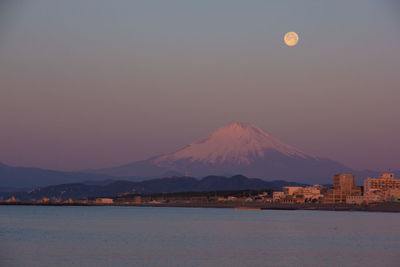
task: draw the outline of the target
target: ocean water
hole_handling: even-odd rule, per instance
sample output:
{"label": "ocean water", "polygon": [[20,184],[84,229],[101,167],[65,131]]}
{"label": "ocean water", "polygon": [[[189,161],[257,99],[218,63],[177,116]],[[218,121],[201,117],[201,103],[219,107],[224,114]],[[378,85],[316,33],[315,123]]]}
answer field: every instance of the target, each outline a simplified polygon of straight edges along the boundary
{"label": "ocean water", "polygon": [[400,214],[392,213],[312,211],[244,210],[200,208],[110,207],[54,207],[32,206],[0,206],[0,266],[186,266],[357,266],[400,266]]}

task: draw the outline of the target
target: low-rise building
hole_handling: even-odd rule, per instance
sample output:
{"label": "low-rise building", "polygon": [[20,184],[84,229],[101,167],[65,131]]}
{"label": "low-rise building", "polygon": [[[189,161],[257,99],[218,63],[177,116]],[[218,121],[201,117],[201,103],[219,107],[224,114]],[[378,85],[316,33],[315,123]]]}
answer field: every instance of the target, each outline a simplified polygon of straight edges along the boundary
{"label": "low-rise building", "polygon": [[273,196],[272,195],[268,195],[264,197],[263,198],[263,202],[266,203],[272,203],[273,201]]}
{"label": "low-rise building", "polygon": [[361,205],[364,201],[364,200],[363,196],[359,195],[361,196],[347,196],[346,199],[346,204],[354,204]]}
{"label": "low-rise building", "polygon": [[233,196],[228,196],[227,199],[227,201],[238,201],[239,199],[237,197]]}
{"label": "low-rise building", "polygon": [[391,201],[392,197],[396,197],[400,196],[400,179],[395,179],[393,173],[383,173],[377,178],[373,178],[369,177],[364,180],[364,198],[365,202],[369,203],[374,202],[378,202]]}
{"label": "low-rise building", "polygon": [[400,199],[400,189],[390,189],[388,193],[389,193],[391,199],[395,198]]}
{"label": "low-rise building", "polygon": [[6,202],[16,202],[16,200],[15,196],[13,196],[9,198]]}
{"label": "low-rise building", "polygon": [[321,190],[323,187],[319,185],[315,185],[315,186],[304,187],[292,186],[286,186],[283,188],[283,192],[284,192],[286,197],[290,196],[296,200],[296,202],[302,202],[309,201],[318,200],[324,196],[321,194]]}
{"label": "low-rise building", "polygon": [[114,202],[112,198],[96,198],[96,201],[94,201],[98,204],[112,204]]}
{"label": "low-rise building", "polygon": [[305,199],[310,201],[317,200],[321,199],[323,196],[321,193],[322,188],[320,185],[316,185],[311,187],[306,187],[302,190],[302,194],[303,194]]}
{"label": "low-rise building", "polygon": [[142,202],[142,196],[138,195],[136,196],[134,196],[133,201],[135,204],[141,204]]}
{"label": "low-rise building", "polygon": [[277,191],[273,192],[273,202],[278,202],[282,199],[285,198],[285,193],[282,191]]}
{"label": "low-rise building", "polygon": [[283,188],[283,192],[284,192],[286,196],[290,196],[295,195],[298,191],[303,189],[303,187],[295,186],[284,186]]}

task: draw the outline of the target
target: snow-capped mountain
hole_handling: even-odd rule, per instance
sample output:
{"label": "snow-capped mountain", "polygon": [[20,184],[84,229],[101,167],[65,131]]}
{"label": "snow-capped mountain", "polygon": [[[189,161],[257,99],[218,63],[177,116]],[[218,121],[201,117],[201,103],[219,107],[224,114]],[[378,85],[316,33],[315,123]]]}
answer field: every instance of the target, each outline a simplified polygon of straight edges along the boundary
{"label": "snow-capped mountain", "polygon": [[117,176],[158,177],[169,175],[180,175],[187,173],[191,176],[200,177],[211,175],[230,175],[241,174],[251,177],[257,177],[267,179],[278,179],[308,183],[331,183],[333,174],[337,172],[349,171],[351,169],[337,162],[307,154],[296,148],[281,141],[260,128],[251,124],[234,122],[220,128],[208,135],[177,151],[153,157],[146,160],[136,162],[113,168],[98,170],[94,172]]}
{"label": "snow-capped mountain", "polygon": [[291,146],[284,143],[278,139],[272,136],[267,132],[258,127],[248,123],[240,123],[234,122],[218,129],[206,137],[202,138],[187,146],[173,153],[160,156],[152,161],[159,166],[168,166],[175,161],[180,160],[187,160],[190,162],[200,162],[206,164],[235,164],[244,166],[249,165],[258,159],[266,157],[266,151],[271,150],[278,152],[290,157],[298,157],[305,158],[310,157],[303,152]]}

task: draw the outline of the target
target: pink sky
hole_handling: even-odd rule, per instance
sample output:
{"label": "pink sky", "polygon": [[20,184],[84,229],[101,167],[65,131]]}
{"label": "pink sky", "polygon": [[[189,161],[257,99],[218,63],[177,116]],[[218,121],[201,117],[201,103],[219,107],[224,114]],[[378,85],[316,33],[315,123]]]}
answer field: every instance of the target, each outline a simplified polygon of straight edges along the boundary
{"label": "pink sky", "polygon": [[[113,4],[105,2],[94,7],[76,2],[55,3],[47,1],[7,6],[0,33],[0,163],[66,170],[108,167],[146,158],[153,155],[173,151],[231,121],[250,122],[308,153],[330,158],[359,169],[400,169],[399,152],[400,77],[399,22],[391,2],[357,1],[335,1],[316,4],[312,1],[295,1],[290,4],[257,2],[252,4],[205,1],[201,3],[161,2],[151,4],[138,2]],[[301,38],[298,46],[289,48],[282,43],[283,33],[296,30]]]}

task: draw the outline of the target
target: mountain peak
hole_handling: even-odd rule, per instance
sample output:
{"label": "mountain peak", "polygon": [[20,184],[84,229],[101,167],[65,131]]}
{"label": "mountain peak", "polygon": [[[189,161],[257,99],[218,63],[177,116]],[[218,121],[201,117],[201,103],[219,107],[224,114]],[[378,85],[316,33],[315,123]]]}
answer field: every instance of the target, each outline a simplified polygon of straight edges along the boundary
{"label": "mountain peak", "polygon": [[232,122],[217,129],[206,136],[174,152],[152,157],[147,159],[107,169],[99,170],[98,173],[120,176],[153,177],[159,177],[167,173],[187,173],[191,176],[203,177],[211,175],[231,176],[237,174],[241,174],[251,177],[261,177],[265,179],[297,181],[311,183],[330,183],[332,173],[351,169],[335,161],[327,159],[311,156],[294,147],[283,142],[257,126],[250,123],[238,122]]}
{"label": "mountain peak", "polygon": [[233,122],[221,127],[207,136],[199,139],[191,144],[175,152],[164,155],[153,160],[158,166],[167,166],[171,161],[182,160],[193,162],[200,162],[210,164],[215,164],[219,163],[228,164],[248,165],[261,158],[267,157],[267,152],[278,152],[286,156],[306,158],[311,157],[296,148],[289,145],[272,136],[267,132],[252,124],[240,122]]}
{"label": "mountain peak", "polygon": [[222,129],[222,127],[233,128],[241,128],[245,129],[247,128],[254,127],[254,125],[250,123],[242,122],[232,122],[226,125],[221,127]]}
{"label": "mountain peak", "polygon": [[221,127],[212,133],[213,134],[222,134],[227,136],[232,135],[238,137],[240,137],[246,135],[262,135],[270,137],[269,133],[254,125],[250,123],[238,122],[233,122]]}

